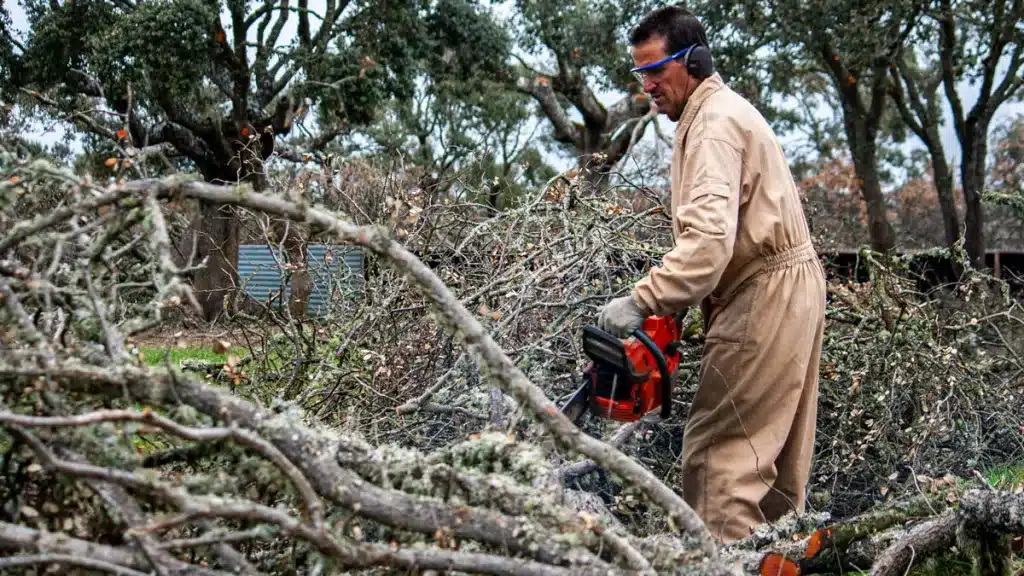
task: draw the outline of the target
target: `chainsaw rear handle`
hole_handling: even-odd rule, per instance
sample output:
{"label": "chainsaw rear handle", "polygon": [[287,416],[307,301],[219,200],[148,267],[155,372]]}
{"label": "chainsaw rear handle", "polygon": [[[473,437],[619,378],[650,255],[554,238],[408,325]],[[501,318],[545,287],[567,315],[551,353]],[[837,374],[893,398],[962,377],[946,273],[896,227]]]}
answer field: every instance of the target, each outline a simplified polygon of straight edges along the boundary
{"label": "chainsaw rear handle", "polygon": [[669,418],[671,413],[671,397],[672,383],[669,372],[667,360],[664,355],[658,347],[653,341],[641,328],[637,328],[632,333],[652,354],[658,367],[661,376],[662,396],[661,417],[663,420]]}

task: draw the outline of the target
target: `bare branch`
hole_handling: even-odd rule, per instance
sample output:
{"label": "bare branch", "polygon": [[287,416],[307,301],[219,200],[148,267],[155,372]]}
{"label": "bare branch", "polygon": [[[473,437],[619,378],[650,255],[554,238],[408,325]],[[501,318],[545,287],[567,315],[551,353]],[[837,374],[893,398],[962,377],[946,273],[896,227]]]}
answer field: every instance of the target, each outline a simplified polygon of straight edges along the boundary
{"label": "bare branch", "polygon": [[10,557],[0,558],[0,568],[13,568],[40,565],[65,565],[76,566],[123,576],[145,576],[145,573],[97,559],[87,558],[72,555],[47,553],[38,555],[22,555]]}

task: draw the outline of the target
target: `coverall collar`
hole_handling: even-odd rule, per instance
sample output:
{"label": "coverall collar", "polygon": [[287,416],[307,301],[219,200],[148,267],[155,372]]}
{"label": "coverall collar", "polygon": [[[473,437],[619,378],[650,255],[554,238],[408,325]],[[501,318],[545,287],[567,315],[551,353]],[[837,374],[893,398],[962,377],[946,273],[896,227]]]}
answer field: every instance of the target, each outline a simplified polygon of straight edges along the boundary
{"label": "coverall collar", "polygon": [[681,138],[689,128],[704,101],[712,94],[724,86],[724,83],[719,73],[715,72],[698,86],[690,96],[685,105],[683,114],[677,124],[675,132],[677,138]]}

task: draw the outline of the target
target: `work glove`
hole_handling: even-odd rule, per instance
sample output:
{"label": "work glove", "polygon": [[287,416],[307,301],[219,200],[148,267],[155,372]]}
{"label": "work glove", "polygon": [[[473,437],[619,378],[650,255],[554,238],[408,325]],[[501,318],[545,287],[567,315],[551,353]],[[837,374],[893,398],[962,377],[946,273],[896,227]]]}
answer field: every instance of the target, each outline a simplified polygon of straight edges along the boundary
{"label": "work glove", "polygon": [[598,326],[603,330],[621,338],[628,337],[633,330],[640,327],[646,317],[651,315],[645,310],[630,296],[624,296],[612,300],[601,309],[598,318]]}

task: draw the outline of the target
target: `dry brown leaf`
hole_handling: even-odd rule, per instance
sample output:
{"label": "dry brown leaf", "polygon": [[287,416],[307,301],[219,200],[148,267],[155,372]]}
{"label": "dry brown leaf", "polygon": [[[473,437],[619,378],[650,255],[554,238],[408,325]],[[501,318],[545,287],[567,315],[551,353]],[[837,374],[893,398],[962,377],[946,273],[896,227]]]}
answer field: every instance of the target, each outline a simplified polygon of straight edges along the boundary
{"label": "dry brown leaf", "polygon": [[213,348],[214,353],[219,354],[223,354],[227,352],[231,347],[231,343],[225,340],[222,339],[214,341]]}

